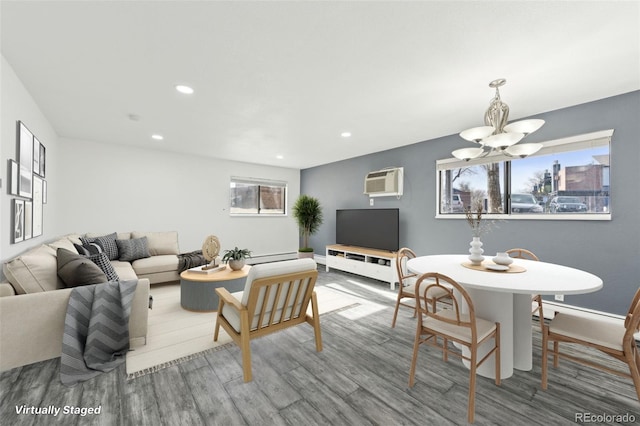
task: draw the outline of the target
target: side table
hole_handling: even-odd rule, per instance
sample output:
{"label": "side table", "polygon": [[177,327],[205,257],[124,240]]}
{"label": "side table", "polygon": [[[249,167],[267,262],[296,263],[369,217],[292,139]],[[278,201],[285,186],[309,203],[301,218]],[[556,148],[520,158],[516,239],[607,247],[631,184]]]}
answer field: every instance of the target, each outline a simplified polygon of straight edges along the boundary
{"label": "side table", "polygon": [[181,307],[187,310],[200,312],[215,311],[218,309],[219,299],[214,288],[224,287],[230,292],[243,291],[245,284],[245,279],[251,266],[245,265],[241,270],[233,271],[227,264],[226,269],[208,274],[195,272],[188,270],[184,271],[180,274],[181,280]]}

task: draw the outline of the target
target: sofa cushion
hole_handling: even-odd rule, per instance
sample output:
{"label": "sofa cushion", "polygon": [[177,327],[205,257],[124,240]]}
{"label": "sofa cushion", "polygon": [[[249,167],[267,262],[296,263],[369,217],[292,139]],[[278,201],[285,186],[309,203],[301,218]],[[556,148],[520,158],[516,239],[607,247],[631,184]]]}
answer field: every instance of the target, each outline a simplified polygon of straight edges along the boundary
{"label": "sofa cushion", "polygon": [[64,288],[64,284],[57,274],[57,268],[56,251],[52,248],[46,245],[42,245],[32,249],[4,264],[3,269],[4,275],[14,288],[17,294],[33,293],[53,290]]}
{"label": "sofa cushion", "polygon": [[55,250],[59,248],[63,248],[72,252],[72,253],[76,251],[75,250],[73,243],[67,237],[63,237],[51,243],[46,244]]}
{"label": "sofa cushion", "polygon": [[117,239],[116,243],[118,247],[119,255],[120,255],[119,260],[124,261],[133,261],[139,259],[146,258],[150,257],[148,246],[148,241],[146,235],[145,237],[125,240],[121,240]]}
{"label": "sofa cushion", "polygon": [[126,280],[137,279],[138,277],[135,272],[130,262],[115,260],[110,262],[120,280]]}
{"label": "sofa cushion", "polygon": [[152,256],[148,258],[139,259],[132,262],[133,269],[138,276],[148,274],[172,271],[176,271],[178,268],[178,259],[177,255],[158,255],[156,256]]}
{"label": "sofa cushion", "polygon": [[58,248],[57,253],[57,261],[58,275],[62,280],[66,287],[73,287],[108,282],[107,278],[105,274],[96,264],[86,257],[71,251],[64,248]]}
{"label": "sofa cushion", "polygon": [[104,253],[99,253],[88,257],[91,261],[95,263],[104,273],[109,281],[114,281],[119,280],[119,277],[108,258],[106,253],[102,252]]}
{"label": "sofa cushion", "polygon": [[163,255],[175,255],[179,254],[178,241],[178,233],[174,231],[169,231],[167,232],[132,232],[130,237],[135,239],[138,238],[147,237],[148,241],[149,252],[152,256]]}
{"label": "sofa cushion", "polygon": [[83,245],[89,244],[95,242],[99,244],[107,255],[109,260],[115,260],[119,258],[118,247],[116,243],[117,235],[114,231],[113,233],[107,235],[96,237],[80,237]]}

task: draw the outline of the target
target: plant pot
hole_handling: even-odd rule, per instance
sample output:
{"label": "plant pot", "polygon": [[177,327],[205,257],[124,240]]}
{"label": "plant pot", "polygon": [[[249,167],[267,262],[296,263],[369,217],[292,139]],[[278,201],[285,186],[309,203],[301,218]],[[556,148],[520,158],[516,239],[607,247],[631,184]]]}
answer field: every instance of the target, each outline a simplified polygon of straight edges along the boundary
{"label": "plant pot", "polygon": [[313,251],[307,252],[308,251],[302,252],[304,251],[298,251],[298,258],[302,259],[303,258],[309,258],[313,259],[314,257],[314,253]]}
{"label": "plant pot", "polygon": [[233,259],[228,262],[230,268],[235,271],[240,270],[245,266],[245,259],[233,260]]}

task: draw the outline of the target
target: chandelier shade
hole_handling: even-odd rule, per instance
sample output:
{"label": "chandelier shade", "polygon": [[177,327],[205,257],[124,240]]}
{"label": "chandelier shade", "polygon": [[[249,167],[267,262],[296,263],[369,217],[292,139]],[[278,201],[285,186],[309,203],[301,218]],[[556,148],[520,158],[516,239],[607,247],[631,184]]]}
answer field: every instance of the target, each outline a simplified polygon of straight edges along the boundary
{"label": "chandelier shade", "polygon": [[509,155],[515,157],[524,158],[537,152],[542,148],[542,143],[526,143],[524,144],[520,144],[511,146],[505,149],[505,152]]}
{"label": "chandelier shade", "polygon": [[538,130],[546,121],[539,119],[528,119],[514,122],[505,126],[504,129],[505,132],[512,132],[523,133],[525,136]]}
{"label": "chandelier shade", "polygon": [[479,143],[484,139],[491,135],[496,129],[492,126],[483,126],[479,127],[475,127],[464,131],[459,134],[464,139],[472,142]]}
{"label": "chandelier shade", "polygon": [[498,79],[491,82],[489,86],[496,89],[496,93],[485,113],[485,126],[475,127],[460,132],[460,137],[468,141],[479,144],[482,148],[464,148],[453,151],[452,156],[467,161],[473,158],[487,155],[493,151],[497,151],[507,156],[523,158],[533,154],[542,148],[542,144],[532,143],[517,145],[523,138],[537,130],[546,122],[540,119],[526,119],[507,124],[509,112],[509,106],[503,102],[500,97],[499,88],[506,83],[506,79]]}
{"label": "chandelier shade", "polygon": [[464,148],[452,151],[452,155],[461,160],[468,161],[474,158],[479,157],[484,152],[484,148],[477,148],[472,147],[468,148]]}

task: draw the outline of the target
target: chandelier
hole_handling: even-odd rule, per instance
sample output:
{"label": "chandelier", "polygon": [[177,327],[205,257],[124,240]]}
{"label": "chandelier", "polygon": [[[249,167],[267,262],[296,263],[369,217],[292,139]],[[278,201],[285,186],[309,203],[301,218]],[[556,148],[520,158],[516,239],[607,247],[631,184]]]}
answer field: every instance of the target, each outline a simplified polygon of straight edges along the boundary
{"label": "chandelier", "polygon": [[465,140],[476,143],[480,146],[460,149],[451,152],[453,156],[464,161],[488,155],[490,153],[496,151],[511,157],[524,158],[535,153],[543,147],[541,143],[531,143],[517,144],[527,135],[537,130],[544,124],[544,120],[538,119],[530,119],[518,121],[508,124],[509,107],[500,98],[499,88],[506,83],[506,79],[498,79],[491,82],[489,86],[497,90],[485,114],[485,126],[476,127],[462,131],[459,135]]}

